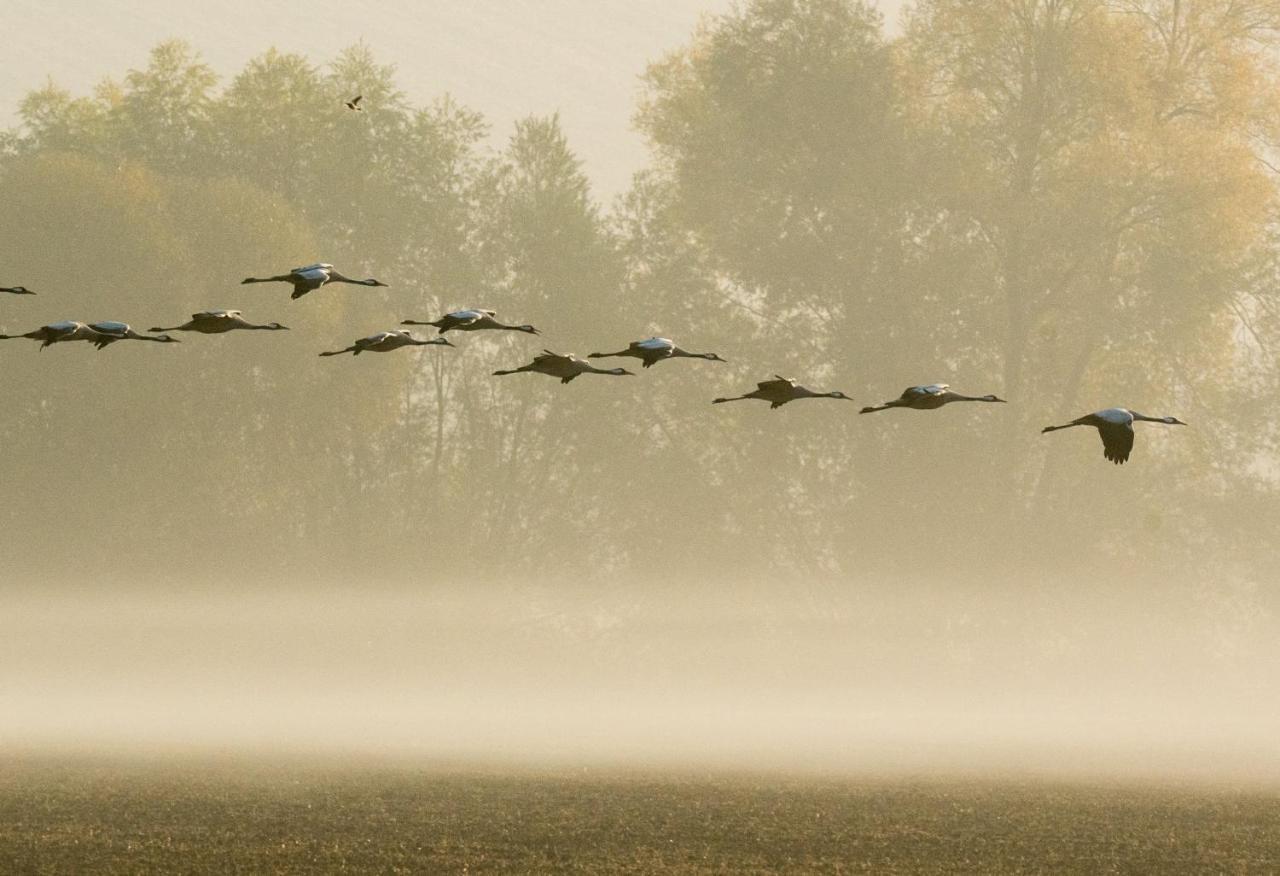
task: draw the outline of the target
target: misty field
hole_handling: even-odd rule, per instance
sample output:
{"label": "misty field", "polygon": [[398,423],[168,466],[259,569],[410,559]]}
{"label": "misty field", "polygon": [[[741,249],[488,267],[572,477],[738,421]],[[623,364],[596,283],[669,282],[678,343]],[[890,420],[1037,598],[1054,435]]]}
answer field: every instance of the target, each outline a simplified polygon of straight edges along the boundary
{"label": "misty field", "polygon": [[846,872],[1260,873],[1280,870],[1280,796],[1255,791],[1019,781],[810,780],[798,778],[577,772],[441,772],[200,765],[152,766],[10,761],[0,772],[0,873],[129,872],[653,872],[692,873]]}

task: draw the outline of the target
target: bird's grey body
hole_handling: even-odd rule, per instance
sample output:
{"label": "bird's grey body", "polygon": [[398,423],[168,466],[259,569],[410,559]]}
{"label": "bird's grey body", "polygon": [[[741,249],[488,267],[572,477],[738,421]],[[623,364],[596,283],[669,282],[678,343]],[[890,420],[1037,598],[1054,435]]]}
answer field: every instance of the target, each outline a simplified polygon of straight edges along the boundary
{"label": "bird's grey body", "polygon": [[560,354],[545,349],[542,354],[538,356],[530,363],[515,369],[494,371],[494,376],[500,376],[521,373],[540,373],[560,379],[563,384],[567,384],[582,374],[599,374],[615,376],[634,376],[623,368],[599,369],[573,354]]}
{"label": "bird's grey body", "polygon": [[443,345],[453,346],[446,338],[435,338],[427,340],[415,339],[409,331],[398,330],[380,332],[357,340],[350,346],[341,350],[322,352],[319,356],[332,356],[350,353],[357,355],[363,352],[389,352],[408,346]]}
{"label": "bird's grey body", "polygon": [[1137,421],[1160,423],[1170,425],[1187,425],[1172,416],[1160,417],[1150,417],[1129,409],[1116,407],[1101,410],[1078,418],[1066,424],[1055,426],[1048,426],[1042,429],[1042,433],[1050,432],[1077,426],[1091,426],[1097,428],[1104,447],[1104,458],[1118,465],[1122,464],[1129,459],[1134,442],[1133,423]]}
{"label": "bird's grey body", "polygon": [[904,391],[900,397],[877,406],[864,407],[860,412],[864,414],[896,408],[907,408],[917,410],[933,410],[944,406],[949,403],[962,401],[1003,403],[1006,401],[993,395],[986,395],[978,397],[967,396],[951,391],[948,384],[931,384],[911,387]]}
{"label": "bird's grey body", "polygon": [[776,409],[792,401],[809,398],[830,398],[846,400],[853,400],[842,392],[836,391],[823,393],[814,391],[798,384],[793,380],[775,374],[775,379],[758,383],[757,389],[737,397],[717,398],[713,400],[713,404],[752,399],[770,402],[770,409]]}
{"label": "bird's grey body", "polygon": [[403,320],[401,325],[423,325],[436,327],[441,335],[451,331],[470,331],[493,330],[518,331],[532,334],[540,334],[538,330],[531,325],[513,325],[505,324],[497,320],[495,311],[479,309],[467,309],[449,313],[434,321]]}
{"label": "bird's grey body", "polygon": [[342,283],[378,287],[383,287],[389,285],[372,278],[362,280],[349,278],[336,271],[333,265],[326,263],[317,263],[292,269],[289,273],[265,278],[245,278],[241,284],[276,282],[287,282],[293,286],[292,299],[297,299],[330,283]]}
{"label": "bird's grey body", "polygon": [[35,292],[19,285],[20,286],[8,287],[0,287],[0,292],[18,295],[35,295]]}
{"label": "bird's grey body", "polygon": [[46,325],[32,331],[19,335],[0,335],[0,340],[25,338],[42,341],[40,350],[55,343],[84,340],[96,343],[102,340],[105,336],[93,330],[89,325],[76,321],[62,321]]}
{"label": "bird's grey body", "polygon": [[612,353],[589,353],[588,358],[630,357],[640,359],[644,368],[648,368],[660,361],[672,358],[695,358],[722,362],[727,361],[714,353],[697,353],[686,351],[674,344],[669,338],[653,337],[644,340],[631,342],[627,349]]}
{"label": "bird's grey body", "polygon": [[118,341],[129,340],[149,341],[165,343],[176,343],[180,341],[165,334],[154,336],[144,335],[139,333],[126,323],[115,321],[94,322],[88,326],[102,337],[94,340],[95,347],[100,350]]}
{"label": "bird's grey body", "polygon": [[363,95],[357,95],[352,99],[344,102],[344,104],[349,110],[356,111],[363,111],[363,107],[359,106],[362,100]]}
{"label": "bird's grey body", "polygon": [[288,330],[288,328],[277,322],[260,325],[250,323],[243,318],[241,311],[219,309],[192,313],[191,320],[182,325],[167,328],[155,327],[148,330],[155,332],[180,331],[188,331],[209,334],[216,334],[236,330]]}

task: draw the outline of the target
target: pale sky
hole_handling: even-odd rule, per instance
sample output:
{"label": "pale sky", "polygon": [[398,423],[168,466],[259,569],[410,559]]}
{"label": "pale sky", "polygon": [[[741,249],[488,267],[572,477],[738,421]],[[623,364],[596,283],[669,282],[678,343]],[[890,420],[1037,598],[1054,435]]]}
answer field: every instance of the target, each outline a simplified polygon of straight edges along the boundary
{"label": "pale sky", "polygon": [[[144,65],[149,48],[174,36],[190,41],[223,77],[233,74],[250,58],[272,46],[325,62],[346,46],[363,39],[381,62],[396,65],[400,87],[417,104],[445,92],[487,116],[498,139],[506,138],[514,118],[559,111],[572,146],[583,159],[599,196],[607,198],[625,188],[632,173],[646,163],[646,146],[630,124],[645,64],[684,43],[701,16],[730,10],[733,0],[343,0],[186,0],[5,0],[6,61],[0,84],[0,126],[15,123],[17,101],[50,78],[77,93],[87,93],[103,76],[121,77],[126,70]],[[881,0],[880,5],[892,25],[902,0]]]}

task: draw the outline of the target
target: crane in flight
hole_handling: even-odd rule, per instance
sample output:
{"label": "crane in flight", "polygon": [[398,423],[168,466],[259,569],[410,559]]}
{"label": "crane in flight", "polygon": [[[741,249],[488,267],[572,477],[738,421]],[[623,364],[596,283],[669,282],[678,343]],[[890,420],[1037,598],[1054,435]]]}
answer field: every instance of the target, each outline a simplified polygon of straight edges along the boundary
{"label": "crane in flight", "polygon": [[881,405],[864,407],[859,413],[866,414],[900,407],[918,410],[934,410],[956,401],[1006,403],[995,395],[968,396],[953,392],[947,384],[933,384],[907,388],[899,398],[886,402]]}
{"label": "crane in flight", "polygon": [[1097,428],[1103,444],[1103,452],[1106,459],[1118,465],[1122,464],[1129,459],[1134,442],[1133,423],[1138,421],[1160,423],[1168,425],[1188,425],[1172,416],[1160,417],[1150,417],[1129,409],[1116,407],[1102,410],[1080,417],[1066,424],[1043,427],[1042,434],[1078,426],[1091,426]]}
{"label": "crane in flight", "polygon": [[816,392],[798,384],[792,379],[776,375],[774,379],[758,383],[756,389],[736,397],[723,397],[714,399],[712,403],[717,404],[741,400],[754,399],[768,401],[771,409],[776,409],[792,401],[810,398],[829,398],[845,400],[853,400],[841,391],[824,392]]}

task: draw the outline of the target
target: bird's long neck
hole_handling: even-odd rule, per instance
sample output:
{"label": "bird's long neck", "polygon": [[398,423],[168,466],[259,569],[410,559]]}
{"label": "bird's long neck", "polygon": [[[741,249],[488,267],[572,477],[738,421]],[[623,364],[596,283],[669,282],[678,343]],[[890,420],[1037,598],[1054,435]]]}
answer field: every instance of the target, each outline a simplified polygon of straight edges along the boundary
{"label": "bird's long neck", "polygon": [[1166,424],[1163,418],[1148,416],[1135,411],[1129,411],[1134,421],[1152,422]]}
{"label": "bird's long neck", "polygon": [[275,282],[282,282],[289,281],[292,279],[290,275],[281,275],[277,276],[262,278],[256,278],[252,277],[244,279],[241,283],[245,284]]}
{"label": "bird's long neck", "polygon": [[360,285],[369,286],[373,286],[377,285],[377,281],[373,279],[355,279],[346,277],[336,272],[330,272],[330,282],[335,282]]}

